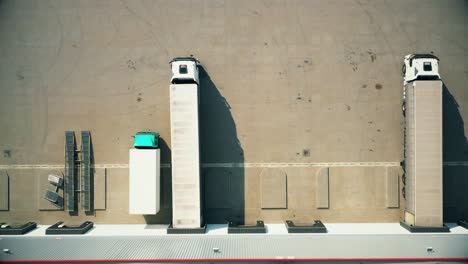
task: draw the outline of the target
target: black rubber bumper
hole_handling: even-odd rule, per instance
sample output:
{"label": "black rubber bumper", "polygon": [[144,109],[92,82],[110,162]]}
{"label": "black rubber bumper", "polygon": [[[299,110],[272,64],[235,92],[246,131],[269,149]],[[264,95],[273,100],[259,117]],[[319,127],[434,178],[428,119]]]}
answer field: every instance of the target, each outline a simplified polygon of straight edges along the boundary
{"label": "black rubber bumper", "polygon": [[2,228],[0,228],[0,235],[22,235],[27,233],[35,229],[36,229],[37,225],[35,222],[28,222],[28,223],[21,225],[14,225]]}
{"label": "black rubber bumper", "polygon": [[289,220],[285,222],[285,223],[288,233],[327,233],[327,230],[324,224],[319,220],[315,220],[313,224],[307,225],[309,224],[299,224],[297,225],[293,223],[294,222]]}
{"label": "black rubber bumper", "polygon": [[400,225],[412,233],[445,233],[450,232],[450,229],[445,225],[444,225],[441,227],[429,227],[415,226],[409,225],[406,223],[402,221],[400,221]]}
{"label": "black rubber bumper", "polygon": [[203,226],[199,228],[174,228],[172,224],[172,222],[167,229],[167,234],[204,234],[206,231],[206,224]]}
{"label": "black rubber bumper", "polygon": [[59,227],[59,225],[63,224],[63,222],[59,222],[51,226],[46,229],[46,235],[79,235],[87,233],[93,226],[93,222],[89,221],[87,221],[78,226],[67,226]]}
{"label": "black rubber bumper", "polygon": [[460,220],[457,222],[458,224],[459,225],[467,229],[468,229],[468,220]]}
{"label": "black rubber bumper", "polygon": [[255,233],[266,233],[267,231],[263,221],[257,221],[256,225],[240,225],[234,222],[228,222],[228,234],[236,234]]}

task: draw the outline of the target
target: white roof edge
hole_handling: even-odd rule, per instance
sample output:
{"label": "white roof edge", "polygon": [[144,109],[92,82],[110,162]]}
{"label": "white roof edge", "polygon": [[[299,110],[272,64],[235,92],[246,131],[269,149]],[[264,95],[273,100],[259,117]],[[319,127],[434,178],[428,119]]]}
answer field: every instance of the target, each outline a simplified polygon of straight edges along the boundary
{"label": "white roof edge", "polygon": [[[328,232],[320,234],[289,234],[284,223],[266,223],[267,233],[263,234],[246,234],[249,235],[273,235],[317,235],[321,236],[338,235],[344,235],[348,236],[359,235],[432,235],[468,235],[468,230],[453,223],[446,224],[450,229],[450,233],[411,233],[402,227],[397,223],[324,223]],[[93,228],[87,233],[83,235],[65,235],[67,236],[168,236],[166,230],[169,225],[165,224],[148,225],[146,224],[95,224]],[[206,234],[200,234],[201,236],[228,235],[227,230],[227,224],[208,224]],[[17,235],[20,237],[24,237],[53,236],[51,235],[45,235],[45,231],[50,225],[38,225],[38,228],[24,235]],[[0,236],[1,237],[13,237],[11,236]],[[56,235],[59,236],[66,236],[64,235]]]}

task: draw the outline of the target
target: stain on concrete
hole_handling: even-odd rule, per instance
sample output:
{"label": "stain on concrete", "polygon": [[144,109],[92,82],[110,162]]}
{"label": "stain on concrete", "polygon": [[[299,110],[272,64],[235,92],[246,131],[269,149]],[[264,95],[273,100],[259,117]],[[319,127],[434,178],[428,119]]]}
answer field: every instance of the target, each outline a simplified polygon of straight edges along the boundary
{"label": "stain on concrete", "polygon": [[7,150],[3,150],[3,156],[6,158],[10,158],[11,156],[11,150],[9,149],[5,149]]}
{"label": "stain on concrete", "polygon": [[303,157],[310,157],[310,149],[303,149],[302,154]]}
{"label": "stain on concrete", "polygon": [[351,110],[351,106],[347,104],[345,104],[347,111],[350,111]]}
{"label": "stain on concrete", "polygon": [[16,73],[17,80],[21,81],[25,79],[24,75],[21,70],[18,70]]}
{"label": "stain on concrete", "polygon": [[375,89],[380,90],[383,88],[383,85],[378,83],[375,85]]}
{"label": "stain on concrete", "polygon": [[377,57],[375,53],[373,51],[369,50],[366,52],[369,54],[372,64],[377,58]]}
{"label": "stain on concrete", "polygon": [[142,100],[141,96],[140,98],[139,96],[137,99],[137,102],[141,102]]}
{"label": "stain on concrete", "polygon": [[[366,50],[362,50],[361,48],[356,48],[351,50],[345,51],[345,60],[348,64],[352,66],[352,68],[353,72],[357,71],[359,67],[358,68],[359,64],[367,64],[369,61],[369,57],[372,64],[374,62],[377,60],[377,56],[375,52],[370,49]],[[364,84],[362,88],[366,88],[368,86],[364,87]]]}
{"label": "stain on concrete", "polygon": [[136,66],[134,61],[130,60],[128,60],[127,63],[127,67],[130,69],[135,71],[136,70]]}
{"label": "stain on concrete", "polygon": [[345,59],[350,66],[351,64],[353,72],[355,72],[358,68],[358,62],[357,64],[358,57],[356,56],[356,52],[352,51],[350,51],[345,57]]}
{"label": "stain on concrete", "polygon": [[367,84],[364,84],[360,87],[363,88],[367,88]]}
{"label": "stain on concrete", "polygon": [[377,129],[377,132],[381,132],[381,129]]}

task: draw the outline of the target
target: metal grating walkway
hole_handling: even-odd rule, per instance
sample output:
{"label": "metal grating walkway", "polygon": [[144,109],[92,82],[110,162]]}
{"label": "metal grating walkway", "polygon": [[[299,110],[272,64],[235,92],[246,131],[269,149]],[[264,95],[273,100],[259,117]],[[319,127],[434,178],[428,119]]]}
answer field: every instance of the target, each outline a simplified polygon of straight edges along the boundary
{"label": "metal grating walkway", "polygon": [[76,144],[75,135],[73,131],[66,131],[65,134],[65,188],[66,206],[68,211],[76,211],[75,193],[75,154]]}
{"label": "metal grating walkway", "polygon": [[82,131],[81,134],[82,146],[81,144],[82,149],[81,151],[82,155],[82,159],[81,168],[83,183],[83,209],[86,211],[92,211],[92,200],[93,193],[91,164],[91,140],[90,131]]}

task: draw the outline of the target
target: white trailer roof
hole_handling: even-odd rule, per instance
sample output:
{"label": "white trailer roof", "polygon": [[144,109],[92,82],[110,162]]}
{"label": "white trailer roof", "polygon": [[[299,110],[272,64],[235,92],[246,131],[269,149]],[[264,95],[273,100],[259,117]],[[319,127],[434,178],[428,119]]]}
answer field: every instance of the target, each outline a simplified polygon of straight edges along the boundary
{"label": "white trailer roof", "polygon": [[442,226],[443,218],[443,185],[442,176],[443,172],[442,141],[442,82],[438,80],[426,81],[416,81],[406,85],[407,94],[406,111],[406,126],[405,141],[406,163],[406,192],[407,196],[406,209],[408,212],[414,215],[414,219],[408,218],[408,223],[418,226]]}
{"label": "white trailer roof", "polygon": [[194,84],[175,84],[170,86],[170,103],[171,125],[171,136],[172,182],[172,190],[173,226],[176,228],[195,228],[200,227],[202,223],[201,214],[200,182],[199,140],[198,100],[198,85]]}
{"label": "white trailer roof", "polygon": [[160,149],[130,149],[129,154],[129,214],[140,214],[153,215],[159,212],[160,206]]}

